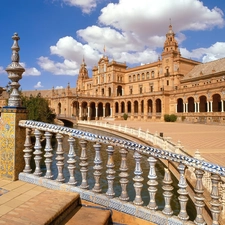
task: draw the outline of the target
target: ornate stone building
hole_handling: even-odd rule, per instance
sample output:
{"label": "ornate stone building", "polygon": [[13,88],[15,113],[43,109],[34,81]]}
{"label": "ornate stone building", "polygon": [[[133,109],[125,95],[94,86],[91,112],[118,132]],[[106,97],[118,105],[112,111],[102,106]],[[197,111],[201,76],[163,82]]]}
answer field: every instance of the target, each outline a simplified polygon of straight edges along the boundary
{"label": "ornate stone building", "polygon": [[62,117],[68,117],[79,116],[80,119],[92,120],[107,119],[121,119],[125,113],[128,114],[130,120],[163,120],[165,114],[176,114],[179,120],[184,120],[192,122],[225,122],[224,104],[225,96],[225,58],[210,62],[204,64],[181,56],[172,26],[170,25],[166,37],[162,54],[158,61],[128,69],[126,63],[120,63],[113,60],[109,61],[108,57],[104,55],[98,62],[98,65],[93,67],[92,72],[92,77],[89,76],[86,67],[85,61],[82,62],[75,88],[71,88],[69,84],[65,89],[56,89],[40,91],[23,91],[27,95],[35,95],[39,94],[48,99],[51,107],[55,110],[56,114]]}

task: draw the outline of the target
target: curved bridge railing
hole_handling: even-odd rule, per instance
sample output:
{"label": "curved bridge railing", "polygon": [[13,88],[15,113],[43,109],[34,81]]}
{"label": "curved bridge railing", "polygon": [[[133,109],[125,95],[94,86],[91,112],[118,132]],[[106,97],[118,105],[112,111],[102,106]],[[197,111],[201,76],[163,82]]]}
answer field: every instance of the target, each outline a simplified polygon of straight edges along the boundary
{"label": "curved bridge railing", "polygon": [[[55,189],[62,189],[79,193],[83,199],[120,211],[139,217],[157,224],[220,224],[221,218],[221,204],[219,192],[220,178],[225,176],[225,168],[214,164],[185,155],[179,154],[126,140],[112,137],[99,135],[84,131],[46,123],[25,120],[21,120],[18,125],[26,129],[26,139],[24,145],[24,154],[25,166],[23,172],[19,174],[19,179]],[[162,188],[163,192],[164,203],[162,211],[157,210],[158,208],[156,197],[159,182],[156,171],[156,162],[160,159],[175,163],[179,171],[178,190],[178,197],[179,211],[177,216],[175,216],[171,204],[173,197],[173,182],[171,178],[171,173],[169,168],[165,168]],[[193,222],[189,221],[189,216],[187,212],[187,203],[190,195],[186,178],[186,169],[192,167],[195,175],[194,204],[196,215]],[[210,178],[212,186],[210,195],[210,199],[204,197],[204,187],[202,181],[203,176],[205,172],[210,173]],[[133,178],[129,180],[129,174],[128,172],[129,164],[127,156],[129,152],[132,152],[135,164],[133,171]],[[147,177],[143,177],[142,164],[142,158],[146,157],[149,164],[149,171]],[[115,151],[115,147],[119,147],[120,161],[120,165],[118,170],[115,169],[114,155]],[[107,161],[104,165],[101,155],[101,144],[107,145]],[[142,193],[143,185],[147,186],[149,197],[149,202],[145,205],[143,200]],[[87,146],[88,142],[93,144],[95,152],[94,157],[90,157],[87,153]],[[119,180],[120,187],[118,196],[116,197],[114,183],[115,179]],[[77,138],[81,149],[80,154],[78,157],[76,151],[74,143]],[[91,175],[95,183],[91,191],[89,188],[88,179]],[[134,189],[134,196],[129,196],[128,186],[131,182]],[[55,154],[53,151],[52,138],[55,134],[57,148]],[[68,155],[64,148],[64,140],[67,136]],[[79,186],[77,186],[77,175],[81,177],[81,181]],[[104,193],[101,181],[105,181],[106,190]],[[89,172],[89,164],[93,164],[93,173]],[[43,171],[41,167],[43,162],[47,170]],[[65,179],[65,170],[69,175],[68,180]],[[52,166],[55,166],[56,176],[54,176]],[[34,147],[32,143],[32,133],[34,136]],[[43,148],[42,146],[42,140],[46,140]],[[206,206],[209,206],[210,212],[208,214]],[[76,161],[80,162],[78,167]],[[132,203],[129,199],[133,199]]]}

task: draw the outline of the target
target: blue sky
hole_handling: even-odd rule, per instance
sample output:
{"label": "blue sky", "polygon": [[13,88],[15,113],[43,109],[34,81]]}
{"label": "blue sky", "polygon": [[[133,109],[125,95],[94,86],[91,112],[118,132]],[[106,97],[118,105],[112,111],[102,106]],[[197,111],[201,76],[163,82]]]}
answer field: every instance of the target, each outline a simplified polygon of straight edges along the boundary
{"label": "blue sky", "polygon": [[182,56],[205,62],[225,57],[225,0],[205,0],[201,1],[195,0],[111,0],[0,0],[0,25],[1,29],[0,44],[0,86],[5,86],[9,81],[5,69],[11,62],[11,47],[13,42],[11,38],[16,31],[20,35],[20,63],[26,70],[20,82],[22,90],[44,89],[59,88],[65,88],[69,82],[71,87],[75,87],[80,65],[84,57],[91,77],[91,69],[103,55],[105,46],[106,50],[105,54],[111,59],[121,62],[126,62],[129,67],[148,63],[156,61],[161,52],[170,21],[177,38]]}

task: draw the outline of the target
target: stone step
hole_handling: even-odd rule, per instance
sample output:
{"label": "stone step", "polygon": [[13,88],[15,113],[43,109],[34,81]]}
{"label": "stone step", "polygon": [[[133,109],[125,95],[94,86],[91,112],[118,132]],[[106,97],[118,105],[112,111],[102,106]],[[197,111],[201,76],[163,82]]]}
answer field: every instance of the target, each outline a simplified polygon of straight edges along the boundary
{"label": "stone step", "polygon": [[43,224],[47,225],[51,225],[62,224],[61,222],[80,204],[80,198],[79,194],[62,191],[52,190],[47,189],[26,201],[22,204],[0,217],[0,224],[15,225],[27,225],[25,224],[39,225]]}
{"label": "stone step", "polygon": [[153,223],[151,223],[127,214],[98,205],[81,199],[79,194],[65,191],[61,191],[49,189],[31,184],[27,184],[21,181],[17,181],[4,185],[5,191],[0,198],[0,224],[13,225],[43,225],[41,224],[50,225],[70,225],[74,224],[79,225],[85,225],[89,224],[94,225],[140,225],[138,224],[149,225]]}
{"label": "stone step", "polygon": [[107,225],[112,223],[110,223],[111,217],[111,212],[110,210],[100,206],[86,205],[87,204],[83,205],[80,205],[82,206],[76,208],[67,218],[62,224],[69,225],[75,225],[73,224],[80,225],[85,225],[89,224],[94,225]]}

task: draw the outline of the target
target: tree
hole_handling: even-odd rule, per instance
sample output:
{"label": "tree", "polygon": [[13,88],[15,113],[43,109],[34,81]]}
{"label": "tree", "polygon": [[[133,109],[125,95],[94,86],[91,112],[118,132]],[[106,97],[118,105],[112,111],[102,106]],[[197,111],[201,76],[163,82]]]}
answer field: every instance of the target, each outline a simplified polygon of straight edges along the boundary
{"label": "tree", "polygon": [[27,108],[28,112],[28,119],[31,120],[39,121],[49,123],[53,123],[54,119],[55,119],[55,115],[48,105],[48,101],[44,98],[43,98],[39,95],[38,95],[35,97],[31,96],[31,97],[24,96],[22,95],[21,97],[22,101],[22,105]]}

